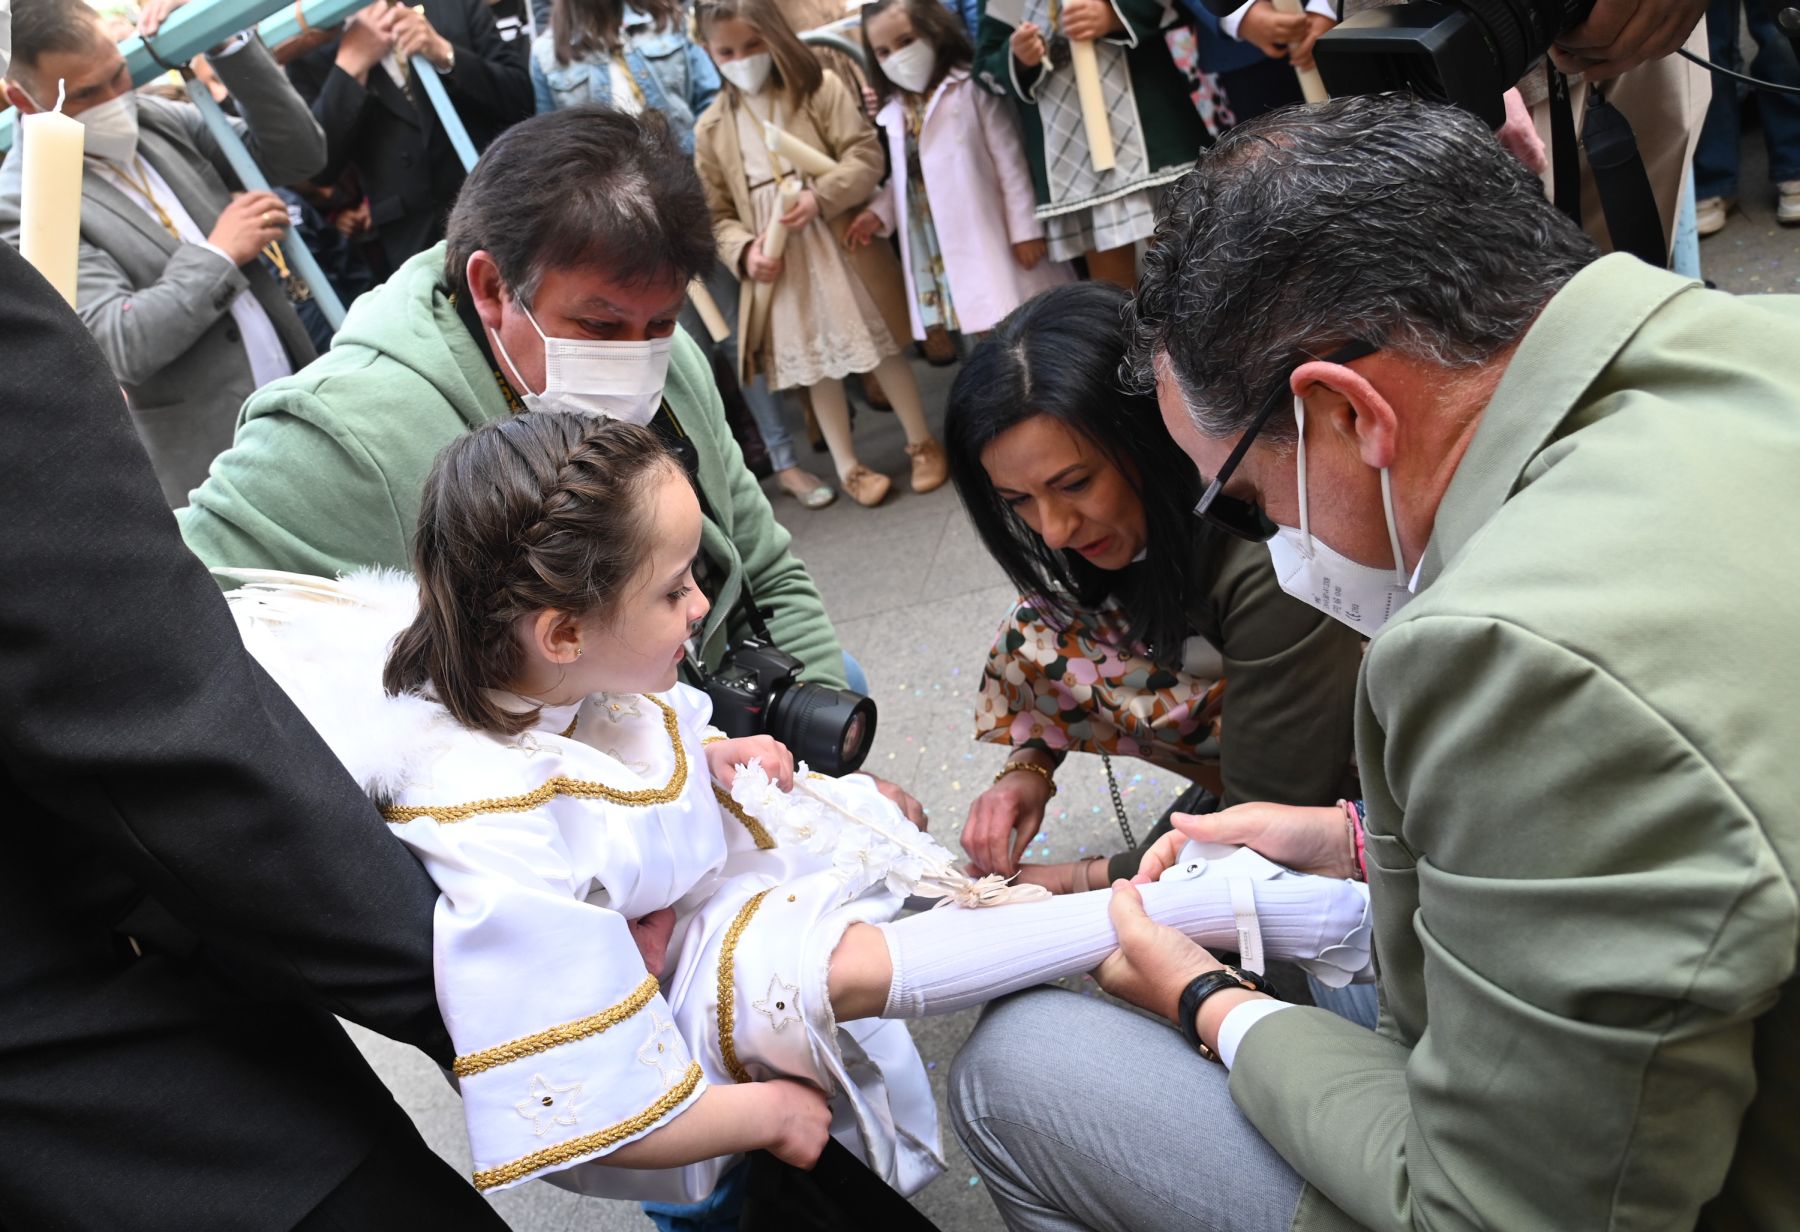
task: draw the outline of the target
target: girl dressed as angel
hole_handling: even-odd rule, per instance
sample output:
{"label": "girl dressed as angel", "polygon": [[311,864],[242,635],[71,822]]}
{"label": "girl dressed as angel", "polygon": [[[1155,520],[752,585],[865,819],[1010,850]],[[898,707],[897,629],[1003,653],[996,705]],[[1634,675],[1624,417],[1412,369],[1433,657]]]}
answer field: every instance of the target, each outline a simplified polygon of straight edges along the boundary
{"label": "girl dressed as angel", "polygon": [[[648,429],[545,412],[487,425],[447,447],[427,482],[414,547],[415,575],[354,575],[337,583],[265,574],[232,597],[247,642],[361,781],[442,890],[434,927],[437,997],[453,1040],[477,1187],[491,1191],[541,1176],[590,1194],[670,1203],[703,1200],[743,1153],[759,1147],[808,1166],[832,1133],[899,1191],[913,1193],[943,1169],[932,1094],[903,1019],[964,1008],[1008,991],[1093,968],[1116,947],[1104,891],[1024,902],[1035,889],[972,882],[864,778],[809,775],[769,736],[729,739],[709,725],[709,697],[676,681],[688,637],[710,606],[694,580],[703,516],[687,473]],[[1247,909],[1267,951],[1340,984],[1367,965],[1366,892],[1352,883],[1295,875],[1252,858],[1142,887],[1150,915],[1208,945],[1236,945]],[[942,908],[897,919],[908,893],[949,899]]]}

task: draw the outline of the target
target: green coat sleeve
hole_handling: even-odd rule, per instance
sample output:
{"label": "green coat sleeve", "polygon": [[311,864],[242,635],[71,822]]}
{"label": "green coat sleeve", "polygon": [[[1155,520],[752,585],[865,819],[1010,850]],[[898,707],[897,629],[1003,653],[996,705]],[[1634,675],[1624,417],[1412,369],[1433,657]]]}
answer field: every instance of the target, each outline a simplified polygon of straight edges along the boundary
{"label": "green coat sleeve", "polygon": [[385,475],[351,433],[321,428],[323,409],[311,393],[286,388],[253,397],[230,449],[215,459],[208,478],[176,516],[188,547],[208,566],[279,569],[329,577],[368,564],[407,568],[411,527],[403,525]]}
{"label": "green coat sleeve", "polygon": [[1306,1228],[1348,1226],[1329,1207],[1378,1232],[1401,1229],[1693,1229],[1700,1206],[1722,1185],[1754,1086],[1753,1019],[1771,1007],[1794,968],[1800,908],[1764,833],[1727,780],[1682,734],[1681,717],[1660,714],[1601,665],[1519,625],[1484,616],[1421,614],[1390,629],[1372,643],[1357,734],[1370,805],[1368,858],[1384,1004],[1383,1036],[1313,1011],[1283,1011],[1252,1028],[1238,1052],[1230,1089],[1249,1119],[1329,1204],[1310,1194]]}
{"label": "green coat sleeve", "polygon": [[[803,662],[802,679],[839,688],[846,686],[842,650],[818,591],[803,563],[791,552],[791,534],[776,521],[768,499],[746,465],[726,419],[721,399],[699,346],[682,331],[677,331],[671,362],[670,401],[684,430],[692,436],[700,456],[700,481],[723,534],[719,549],[736,557],[735,570],[747,578],[777,645]],[[723,649],[714,636],[721,623],[728,622],[733,641],[752,632],[740,612],[724,610],[735,598],[739,588],[729,583],[721,595],[703,638],[710,669]]]}
{"label": "green coat sleeve", "polygon": [[1210,595],[1210,620],[1226,667],[1220,743],[1225,806],[1258,801],[1310,806],[1329,804],[1351,790],[1356,683],[1361,663],[1361,639],[1343,623],[1282,592],[1264,546],[1232,541],[1223,545],[1225,556]]}

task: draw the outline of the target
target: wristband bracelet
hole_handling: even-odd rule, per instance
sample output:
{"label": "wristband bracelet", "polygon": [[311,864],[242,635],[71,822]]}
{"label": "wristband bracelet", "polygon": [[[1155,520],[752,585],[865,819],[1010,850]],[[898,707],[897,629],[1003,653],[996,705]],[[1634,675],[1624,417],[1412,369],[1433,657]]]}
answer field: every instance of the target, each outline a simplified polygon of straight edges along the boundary
{"label": "wristband bracelet", "polygon": [[1022,770],[1036,774],[1043,778],[1049,786],[1052,798],[1057,794],[1058,788],[1054,780],[1053,773],[1050,769],[1034,762],[1022,761],[1007,761],[993,779],[996,784],[1007,775],[1015,771]]}

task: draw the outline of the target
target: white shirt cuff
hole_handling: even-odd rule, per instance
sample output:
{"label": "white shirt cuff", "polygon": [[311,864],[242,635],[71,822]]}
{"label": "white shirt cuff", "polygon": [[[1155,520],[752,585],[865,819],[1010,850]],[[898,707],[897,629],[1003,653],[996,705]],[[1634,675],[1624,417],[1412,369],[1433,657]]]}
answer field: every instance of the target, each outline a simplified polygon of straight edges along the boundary
{"label": "white shirt cuff", "polygon": [[197,246],[201,247],[216,254],[234,268],[238,268],[238,263],[221,248],[208,241],[199,241]]}
{"label": "white shirt cuff", "polygon": [[234,54],[243,49],[256,36],[253,29],[238,32],[214,48],[205,53],[209,58],[223,58]]}
{"label": "white shirt cuff", "polygon": [[1242,21],[1255,0],[1246,0],[1246,2],[1230,13],[1220,18],[1220,26],[1223,32],[1229,37],[1241,41],[1238,31]]}
{"label": "white shirt cuff", "polygon": [[[1238,32],[1243,18],[1255,0],[1249,0],[1231,13],[1220,18],[1220,27],[1227,36],[1243,42]],[[1335,0],[1308,0],[1304,7],[1305,12],[1327,17],[1335,23],[1339,20]]]}
{"label": "white shirt cuff", "polygon": [[1221,1022],[1216,1049],[1223,1064],[1228,1070],[1233,1066],[1236,1054],[1244,1038],[1253,1026],[1271,1014],[1294,1007],[1289,1003],[1270,999],[1255,999],[1243,1003],[1230,1010]]}

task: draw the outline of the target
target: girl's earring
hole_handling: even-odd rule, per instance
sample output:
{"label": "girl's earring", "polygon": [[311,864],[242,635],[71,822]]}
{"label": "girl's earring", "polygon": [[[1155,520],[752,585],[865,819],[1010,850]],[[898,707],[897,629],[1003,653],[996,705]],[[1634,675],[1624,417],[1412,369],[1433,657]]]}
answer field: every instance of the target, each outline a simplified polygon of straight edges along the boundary
{"label": "girl's earring", "polygon": [[578,644],[575,650],[575,657],[577,660],[582,656],[583,648]]}

